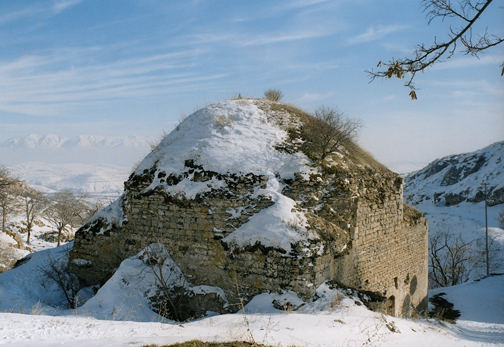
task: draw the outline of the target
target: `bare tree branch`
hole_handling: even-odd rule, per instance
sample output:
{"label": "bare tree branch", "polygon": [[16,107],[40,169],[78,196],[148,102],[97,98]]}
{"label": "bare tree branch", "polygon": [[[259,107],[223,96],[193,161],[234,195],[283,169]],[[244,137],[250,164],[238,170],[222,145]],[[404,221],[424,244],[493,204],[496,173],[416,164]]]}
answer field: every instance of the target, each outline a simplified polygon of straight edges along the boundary
{"label": "bare tree branch", "polygon": [[[371,82],[378,78],[390,78],[394,77],[402,79],[409,75],[409,77],[406,81],[405,86],[411,88],[410,97],[416,99],[416,89],[413,82],[416,73],[423,71],[441,61],[441,58],[447,59],[452,57],[456,52],[458,42],[463,46],[461,53],[468,54],[478,57],[478,54],[483,53],[488,49],[502,43],[504,39],[489,33],[487,28],[482,35],[478,35],[478,39],[473,39],[473,25],[479,20],[481,15],[489,6],[494,0],[479,1],[475,2],[472,0],[461,0],[455,5],[449,0],[423,0],[424,11],[427,11],[428,24],[435,18],[455,18],[461,20],[466,24],[455,30],[451,25],[448,34],[449,41],[439,42],[434,37],[434,43],[429,47],[424,44],[418,45],[414,53],[414,58],[393,59],[386,63],[380,61],[376,67],[384,66],[388,69],[379,71],[367,70]],[[503,68],[501,75],[504,74],[504,63]]]}

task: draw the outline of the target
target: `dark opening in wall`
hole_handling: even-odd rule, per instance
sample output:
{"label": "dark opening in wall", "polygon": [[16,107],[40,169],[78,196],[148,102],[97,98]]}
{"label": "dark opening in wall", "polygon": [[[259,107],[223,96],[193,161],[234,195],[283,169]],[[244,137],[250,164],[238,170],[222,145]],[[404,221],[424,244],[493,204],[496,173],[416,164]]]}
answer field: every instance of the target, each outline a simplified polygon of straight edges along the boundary
{"label": "dark opening in wall", "polygon": [[387,315],[391,315],[391,316],[395,315],[395,298],[396,297],[392,296],[388,298],[386,302],[386,311]]}

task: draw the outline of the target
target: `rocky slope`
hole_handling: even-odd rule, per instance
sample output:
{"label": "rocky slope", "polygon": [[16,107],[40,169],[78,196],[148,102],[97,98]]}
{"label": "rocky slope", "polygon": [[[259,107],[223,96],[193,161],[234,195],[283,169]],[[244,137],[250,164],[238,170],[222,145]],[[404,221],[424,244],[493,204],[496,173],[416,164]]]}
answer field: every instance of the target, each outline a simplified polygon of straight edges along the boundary
{"label": "rocky slope", "polygon": [[406,183],[404,188],[406,200],[413,205],[417,205],[428,200],[437,205],[453,206],[465,202],[480,202],[485,200],[484,187],[483,183],[487,183],[488,203],[491,206],[504,203],[504,141],[496,143],[474,152],[449,156],[436,160],[421,170],[408,174],[405,179]]}

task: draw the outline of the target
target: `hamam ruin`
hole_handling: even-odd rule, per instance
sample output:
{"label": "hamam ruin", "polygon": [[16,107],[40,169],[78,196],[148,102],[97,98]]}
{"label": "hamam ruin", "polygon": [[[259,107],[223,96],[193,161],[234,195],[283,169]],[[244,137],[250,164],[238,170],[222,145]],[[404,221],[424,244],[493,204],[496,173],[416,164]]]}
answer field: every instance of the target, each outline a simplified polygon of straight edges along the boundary
{"label": "hamam ruin", "polygon": [[323,156],[317,146],[324,129],[315,132],[318,120],[292,106],[266,100],[238,99],[214,104],[199,110],[179,124],[138,166],[125,183],[125,191],[119,199],[98,213],[77,232],[73,249],[70,255],[72,271],[87,284],[104,284],[124,259],[137,254],[151,244],[163,244],[191,286],[207,286],[221,289],[225,297],[198,293],[190,295],[197,309],[223,312],[238,311],[237,302],[247,302],[258,294],[266,292],[294,291],[301,299],[307,299],[326,281],[375,296],[375,308],[392,315],[405,316],[426,309],[428,265],[427,259],[428,235],[427,222],[420,213],[403,203],[403,179],[387,169],[351,141],[345,142]]}

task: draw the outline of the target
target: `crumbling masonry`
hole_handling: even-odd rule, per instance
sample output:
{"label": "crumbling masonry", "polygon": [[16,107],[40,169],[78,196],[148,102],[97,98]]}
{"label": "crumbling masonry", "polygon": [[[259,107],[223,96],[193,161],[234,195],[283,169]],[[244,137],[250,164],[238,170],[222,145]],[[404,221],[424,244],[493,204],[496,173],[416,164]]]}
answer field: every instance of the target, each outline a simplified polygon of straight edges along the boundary
{"label": "crumbling masonry", "polygon": [[[394,173],[362,168],[359,172],[339,171],[305,177],[296,174],[295,179],[283,181],[283,194],[297,201],[297,208],[306,215],[311,229],[319,235],[318,239],[291,245],[291,252],[258,244],[242,248],[227,244],[223,239],[249,220],[251,216],[274,204],[268,197],[251,198],[255,187],[265,187],[270,178],[266,176],[223,174],[209,171],[187,160],[185,171],[178,176],[164,174],[153,169],[140,175],[132,175],[125,184],[125,193],[119,201],[124,217],[122,225],[97,218],[83,226],[77,233],[71,256],[73,271],[89,284],[103,283],[111,276],[122,260],[135,254],[152,242],[162,242],[192,285],[208,285],[222,288],[231,304],[244,297],[246,302],[257,294],[268,291],[293,290],[302,298],[308,298],[323,281],[331,280],[340,285],[372,293],[384,300],[375,307],[395,316],[410,316],[414,310],[426,309],[428,265],[427,260],[428,234],[427,223],[423,216],[403,203],[403,180]],[[189,201],[182,196],[171,196],[160,187],[146,192],[155,175],[165,185],[175,185],[184,177],[189,177],[196,182],[205,182],[215,177],[226,182],[227,189],[213,189]]]}

